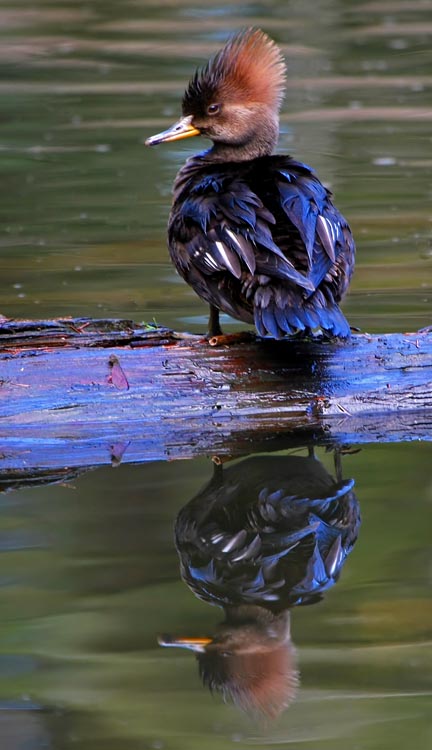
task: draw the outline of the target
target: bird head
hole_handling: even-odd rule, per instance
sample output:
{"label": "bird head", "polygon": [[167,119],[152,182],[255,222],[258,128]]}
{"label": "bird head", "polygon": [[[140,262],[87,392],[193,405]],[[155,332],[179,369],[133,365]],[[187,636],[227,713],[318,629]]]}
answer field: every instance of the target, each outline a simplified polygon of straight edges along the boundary
{"label": "bird head", "polygon": [[211,139],[215,145],[214,152],[225,159],[241,160],[271,153],[277,141],[279,122],[279,109],[283,98],[286,68],[279,47],[260,29],[248,29],[233,37],[203,68],[196,71],[185,92],[182,104],[182,118],[166,131],[153,136],[146,141],[147,146],[197,135],[202,135]]}
{"label": "bird head", "polygon": [[226,612],[227,620],[219,626],[214,636],[206,638],[174,638],[170,636],[161,636],[158,643],[163,646],[176,646],[193,650],[196,654],[203,683],[213,692],[221,693],[225,700],[230,700],[241,709],[254,716],[275,719],[293,700],[297,691],[298,679],[295,648],[291,640],[289,611],[276,616],[262,607],[232,607]]}

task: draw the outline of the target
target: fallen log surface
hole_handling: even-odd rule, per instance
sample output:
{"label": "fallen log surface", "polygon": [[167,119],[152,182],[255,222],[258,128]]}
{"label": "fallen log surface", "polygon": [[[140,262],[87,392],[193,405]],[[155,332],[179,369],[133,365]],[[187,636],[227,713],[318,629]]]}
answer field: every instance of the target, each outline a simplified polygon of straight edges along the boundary
{"label": "fallen log surface", "polygon": [[33,469],[63,469],[113,463],[184,458],[207,454],[230,455],[314,443],[328,445],[432,439],[432,332],[375,335],[354,334],[349,342],[290,341],[280,342],[258,340],[250,334],[243,343],[211,346],[203,337],[179,334],[165,328],[144,326],[121,320],[68,319],[40,321],[0,320],[0,471],[28,472]]}

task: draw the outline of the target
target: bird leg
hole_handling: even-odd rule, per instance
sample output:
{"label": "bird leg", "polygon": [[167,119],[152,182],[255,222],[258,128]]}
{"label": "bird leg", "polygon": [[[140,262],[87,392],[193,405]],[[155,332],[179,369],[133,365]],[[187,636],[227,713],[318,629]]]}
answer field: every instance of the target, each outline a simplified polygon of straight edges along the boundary
{"label": "bird leg", "polygon": [[223,334],[220,324],[219,317],[219,309],[210,303],[209,317],[208,330],[207,338],[209,339]]}
{"label": "bird leg", "polygon": [[256,340],[256,335],[248,331],[227,334],[223,334],[219,320],[219,309],[210,304],[210,309],[208,331],[206,338],[211,346],[218,346],[249,342]]}
{"label": "bird leg", "polygon": [[342,450],[339,448],[335,448],[334,453],[334,463],[336,478],[337,481],[340,482],[342,481],[342,475],[343,477],[342,468]]}

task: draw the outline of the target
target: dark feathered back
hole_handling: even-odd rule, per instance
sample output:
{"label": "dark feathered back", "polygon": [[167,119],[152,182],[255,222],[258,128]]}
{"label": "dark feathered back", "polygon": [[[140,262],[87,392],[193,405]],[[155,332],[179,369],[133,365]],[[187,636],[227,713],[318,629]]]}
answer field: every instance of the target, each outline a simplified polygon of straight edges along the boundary
{"label": "dark feathered back", "polygon": [[323,593],[337,581],[344,564],[356,541],[360,525],[359,503],[352,489],[355,480],[336,481],[317,459],[298,456],[254,456],[225,469],[221,477],[214,479],[180,511],[176,523],[176,545],[180,557],[182,577],[194,593],[203,600],[224,606],[258,605],[276,613],[297,605],[310,604],[320,599]]}

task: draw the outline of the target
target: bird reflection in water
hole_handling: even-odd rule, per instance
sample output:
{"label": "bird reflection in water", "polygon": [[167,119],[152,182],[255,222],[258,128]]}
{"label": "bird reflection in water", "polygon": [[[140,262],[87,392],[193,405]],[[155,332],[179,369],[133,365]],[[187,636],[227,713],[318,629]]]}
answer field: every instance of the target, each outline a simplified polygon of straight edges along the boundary
{"label": "bird reflection in water", "polygon": [[339,453],[334,479],[310,449],[308,456],[251,456],[229,467],[216,466],[213,478],[179,513],[175,525],[175,539],[184,581],[200,599],[223,608],[226,617],[212,636],[203,638],[160,636],[160,645],[188,648],[195,651],[204,684],[249,713],[275,719],[294,699],[298,683],[296,652],[290,633],[290,608],[315,603],[338,579],[342,568],[357,538],[360,524],[359,504],[353,491],[354,479],[342,480]]}

